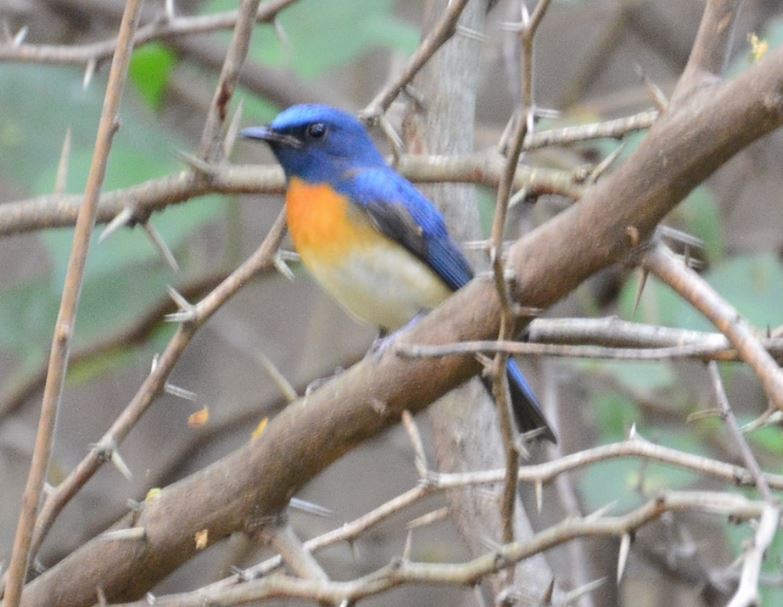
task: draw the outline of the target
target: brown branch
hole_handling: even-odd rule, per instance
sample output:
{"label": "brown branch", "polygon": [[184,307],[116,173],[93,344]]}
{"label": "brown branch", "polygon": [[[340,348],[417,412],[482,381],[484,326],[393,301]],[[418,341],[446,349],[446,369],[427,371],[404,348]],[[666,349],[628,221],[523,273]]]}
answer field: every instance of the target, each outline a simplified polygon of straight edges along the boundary
{"label": "brown branch", "polygon": [[[496,354],[500,352],[512,355],[527,355],[595,359],[605,359],[635,361],[669,360],[683,358],[689,358],[701,360],[742,360],[737,352],[725,343],[712,340],[702,340],[687,344],[655,348],[643,346],[639,347],[611,347],[592,345],[540,343],[505,341],[482,341],[464,342],[434,346],[423,346],[410,344],[397,346],[396,351],[401,356],[412,358],[451,356],[461,356],[467,354]],[[779,355],[783,355],[783,338],[772,338],[759,341],[765,349],[773,349]],[[720,339],[721,334],[706,335]]]}
{"label": "brown branch", "polygon": [[565,145],[603,138],[619,139],[631,133],[650,128],[659,116],[658,110],[648,110],[634,115],[622,118],[596,123],[565,127],[530,133],[526,134],[523,146],[523,150],[532,150],[557,145]]}
{"label": "brown branch", "polygon": [[453,35],[456,30],[457,23],[467,3],[467,0],[452,0],[439,21],[417,48],[398,77],[384,86],[362,112],[363,118],[370,124],[377,122],[404,88],[409,85],[416,75],[430,59]]}
{"label": "brown branch", "polygon": [[[109,598],[137,597],[194,554],[193,533],[207,526],[213,542],[283,509],[289,497],[338,457],[395,422],[403,409],[416,412],[479,371],[473,357],[409,361],[388,353],[379,359],[368,357],[308,396],[288,406],[270,423],[262,437],[166,489],[132,521],[146,530],[144,549],[128,543],[90,541],[27,586],[25,605],[43,605],[56,589],[63,606],[93,602],[96,584],[101,584]],[[661,219],[698,184],[741,149],[783,123],[783,51],[777,50],[730,82],[712,88],[708,94],[694,96],[659,119],[631,158],[584,193],[582,200],[518,241],[509,251],[507,266],[517,274],[512,297],[530,306],[546,308],[576,288],[584,279],[613,262],[624,259],[633,249],[625,228],[635,226],[641,238],[647,238]],[[464,339],[485,339],[498,334],[500,312],[494,286],[481,279],[472,282],[425,318],[405,336],[407,342],[429,344],[446,343]],[[129,526],[129,517],[118,524]]]}
{"label": "brown branch", "polygon": [[[745,468],[648,442],[637,435],[633,439],[593,448],[559,457],[554,460],[540,464],[521,466],[518,473],[520,482],[544,485],[561,478],[564,474],[577,471],[600,462],[623,458],[634,458],[666,464],[695,472],[741,486],[752,486],[755,482],[753,473]],[[311,552],[343,542],[353,542],[361,535],[392,516],[434,494],[482,485],[490,485],[503,482],[506,474],[505,468],[476,472],[443,474],[429,473],[426,481],[388,501],[356,519],[337,528],[305,542],[303,547]],[[201,589],[210,591],[268,575],[283,563],[279,554]],[[783,475],[762,474],[765,480],[775,490],[783,490]]]}
{"label": "brown branch", "polygon": [[676,86],[671,100],[673,104],[681,103],[690,95],[700,88],[712,84],[721,77],[728,60],[735,20],[742,2],[741,0],[708,0],[688,62]]}
{"label": "brown branch", "polygon": [[[118,43],[118,39],[113,38],[103,41],[81,45],[48,45],[26,44],[15,45],[11,43],[0,44],[0,62],[15,62],[86,65],[91,63],[96,64],[112,56]],[[228,11],[211,15],[195,16],[178,16],[173,19],[161,17],[139,28],[135,33],[132,43],[134,49],[154,41],[173,37],[207,33],[225,29],[233,29],[239,17],[240,11]],[[276,18],[277,14],[296,0],[270,0],[258,9],[255,19],[258,23],[270,22]]]}
{"label": "brown branch", "polygon": [[231,41],[228,48],[207,117],[205,121],[199,147],[198,156],[209,163],[215,163],[221,159],[222,145],[222,129],[228,115],[228,108],[239,79],[239,74],[247,54],[256,16],[259,9],[260,0],[242,0],[237,16]]}
{"label": "brown branch", "polygon": [[666,283],[712,322],[728,339],[737,350],[740,356],[754,371],[764,387],[768,397],[778,409],[783,410],[783,373],[770,354],[765,350],[747,322],[702,278],[682,262],[662,244],[656,242],[653,247],[644,254],[642,262],[644,268]]}
{"label": "brown branch", "polygon": [[[187,171],[102,194],[96,220],[100,223],[108,223],[127,207],[132,208],[135,221],[143,221],[152,213],[199,196],[215,193],[225,194],[258,193],[282,193],[284,186],[283,172],[278,166],[222,166],[213,168],[208,180]],[[421,183],[445,182],[474,183],[496,186],[500,178],[502,158],[494,153],[453,156],[403,156],[398,167],[409,179]],[[6,202],[0,206],[0,236],[27,232],[35,230],[74,225],[81,197],[74,195],[63,195],[51,194],[23,200]],[[524,167],[519,167],[515,175],[514,189],[528,188],[531,193],[558,193],[577,198],[583,189],[568,172]]]}
{"label": "brown branch", "polygon": [[[744,520],[763,516],[764,503],[729,494],[681,491],[662,493],[654,499],[623,516],[598,518],[586,517],[568,519],[547,529],[524,541],[510,543],[500,546],[494,551],[464,563],[422,563],[400,560],[358,579],[345,582],[312,581],[281,574],[277,574],[231,587],[155,598],[155,604],[167,607],[199,607],[204,604],[234,605],[271,598],[304,598],[335,603],[352,602],[381,593],[404,584],[428,584],[473,586],[485,576],[499,572],[510,565],[577,538],[603,536],[622,537],[657,519],[665,512],[688,512],[699,511],[733,517]],[[140,601],[122,607],[143,607],[148,602]]]}
{"label": "brown branch", "polygon": [[[521,97],[522,103],[508,149],[506,163],[497,191],[494,217],[490,237],[490,258],[496,290],[501,307],[501,318],[498,339],[504,340],[514,336],[517,318],[512,309],[507,287],[502,248],[510,197],[514,178],[526,135],[532,131],[534,106],[533,91],[533,61],[534,39],[542,19],[550,4],[550,0],[542,0],[537,3],[532,16],[528,15],[525,5],[521,4],[523,21],[520,28],[522,77],[521,82]],[[501,517],[503,524],[503,541],[507,543],[514,540],[514,513],[517,501],[517,474],[519,462],[519,451],[517,447],[511,402],[506,371],[509,355],[499,351],[495,356],[491,369],[493,396],[498,407],[500,426],[506,460],[506,477],[501,500]],[[509,581],[513,582],[514,568],[509,569]]]}
{"label": "brown branch", "polygon": [[33,539],[33,531],[52,452],[57,416],[66,373],[87,258],[107,162],[117,124],[117,115],[125,84],[132,47],[132,40],[138,21],[142,0],[128,0],[119,29],[116,51],[113,58],[97,133],[95,146],[86,184],[83,202],[80,206],[57,319],[55,325],[39,422],[30,470],[25,488],[8,571],[3,607],[15,607],[19,604],[27,573]]}

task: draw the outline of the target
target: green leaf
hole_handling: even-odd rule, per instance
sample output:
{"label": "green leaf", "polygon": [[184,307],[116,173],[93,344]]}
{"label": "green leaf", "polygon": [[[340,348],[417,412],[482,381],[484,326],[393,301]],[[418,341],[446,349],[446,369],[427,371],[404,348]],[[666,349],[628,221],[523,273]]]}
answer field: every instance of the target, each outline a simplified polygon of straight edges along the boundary
{"label": "green leaf", "polygon": [[162,103],[172,70],[175,64],[175,55],[170,49],[159,43],[150,43],[134,51],[129,68],[130,77],[141,95],[153,109],[158,109]]}

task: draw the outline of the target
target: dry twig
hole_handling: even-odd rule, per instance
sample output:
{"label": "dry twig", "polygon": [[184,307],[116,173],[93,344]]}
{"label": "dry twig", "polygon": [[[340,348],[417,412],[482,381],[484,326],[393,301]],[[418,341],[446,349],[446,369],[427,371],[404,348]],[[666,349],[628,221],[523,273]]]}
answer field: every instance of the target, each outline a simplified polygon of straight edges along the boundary
{"label": "dry twig", "polygon": [[740,356],[755,372],[774,406],[783,411],[783,373],[774,360],[761,344],[746,321],[717,293],[695,272],[681,263],[663,244],[657,243],[645,253],[642,262],[642,266],[671,287],[703,314],[723,333],[737,350]]}
{"label": "dry twig", "polygon": [[[741,520],[763,516],[764,502],[750,501],[744,497],[719,493],[682,491],[665,493],[623,516],[594,518],[590,517],[568,519],[537,534],[528,540],[501,545],[495,550],[464,563],[422,563],[400,560],[360,578],[345,582],[314,581],[277,574],[229,587],[168,596],[156,597],[154,604],[169,607],[199,607],[205,603],[233,605],[275,597],[300,598],[338,603],[346,601],[351,603],[363,598],[379,594],[403,584],[431,584],[472,586],[486,576],[502,570],[512,564],[579,537],[602,536],[622,537],[657,519],[665,512],[700,511],[724,516],[729,515]],[[117,607],[145,607],[146,601],[123,604]]]}
{"label": "dry twig", "polygon": [[129,0],[126,5],[118,36],[117,49],[113,59],[83,201],[80,207],[59,310],[55,326],[38,428],[29,475],[26,484],[7,577],[4,600],[4,607],[18,607],[26,577],[33,539],[33,532],[53,446],[57,415],[66,373],[88,251],[112,140],[117,127],[117,115],[126,79],[133,39],[141,6],[141,0]]}

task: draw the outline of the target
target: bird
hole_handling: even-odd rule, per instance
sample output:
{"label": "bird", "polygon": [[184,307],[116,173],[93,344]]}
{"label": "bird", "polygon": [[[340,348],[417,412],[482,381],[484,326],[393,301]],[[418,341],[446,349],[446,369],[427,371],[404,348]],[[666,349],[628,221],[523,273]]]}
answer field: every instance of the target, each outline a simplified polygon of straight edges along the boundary
{"label": "bird", "polygon": [[[442,213],[415,186],[388,164],[359,119],[341,109],[319,104],[299,104],[285,109],[266,126],[247,127],[239,133],[242,138],[267,143],[287,177],[285,198],[288,232],[301,261],[317,283],[354,318],[379,328],[382,335],[398,331],[435,307],[471,280],[474,274],[466,258],[448,232]],[[556,437],[544,416],[535,394],[513,358],[508,363],[507,374],[516,426],[519,432],[538,430],[537,436],[556,443]]]}

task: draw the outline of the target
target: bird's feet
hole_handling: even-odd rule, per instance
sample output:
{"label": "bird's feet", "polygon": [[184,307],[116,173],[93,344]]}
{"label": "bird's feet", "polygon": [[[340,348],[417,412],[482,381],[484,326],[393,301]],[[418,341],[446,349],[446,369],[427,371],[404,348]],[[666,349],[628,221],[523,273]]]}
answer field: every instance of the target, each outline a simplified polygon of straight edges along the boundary
{"label": "bird's feet", "polygon": [[411,318],[406,324],[392,332],[388,333],[382,329],[379,334],[370,347],[367,354],[369,356],[373,356],[376,360],[382,357],[390,347],[392,347],[402,333],[418,324],[426,315],[427,311],[421,311]]}
{"label": "bird's feet", "polygon": [[343,373],[346,370],[342,367],[337,367],[331,375],[315,379],[309,383],[305,389],[305,396],[308,396],[316,390],[318,389],[335,377]]}

